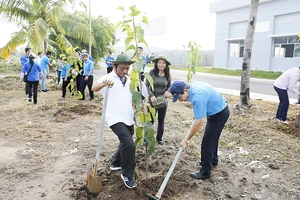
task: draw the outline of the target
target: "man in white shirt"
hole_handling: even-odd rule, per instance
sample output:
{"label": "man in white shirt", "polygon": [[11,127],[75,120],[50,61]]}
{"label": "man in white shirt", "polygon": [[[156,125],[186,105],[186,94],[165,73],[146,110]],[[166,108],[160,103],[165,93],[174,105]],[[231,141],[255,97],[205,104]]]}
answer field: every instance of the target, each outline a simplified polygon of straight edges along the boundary
{"label": "man in white shirt", "polygon": [[130,91],[130,84],[131,80],[127,74],[130,66],[133,62],[129,57],[124,54],[117,55],[116,61],[111,61],[113,64],[113,71],[108,74],[101,77],[98,81],[93,84],[92,89],[95,92],[99,92],[103,95],[105,95],[105,87],[108,86],[110,87],[109,91],[108,96],[103,98],[107,98],[106,119],[108,125],[117,136],[118,136],[120,143],[116,153],[115,154],[112,162],[110,168],[112,170],[121,170],[121,177],[126,187],[131,188],[136,188],[136,183],[133,177],[136,165],[135,158],[135,145],[132,137],[134,133],[134,114],[132,104],[132,95]]}
{"label": "man in white shirt", "polygon": [[300,94],[295,88],[295,85],[299,82],[300,78],[300,67],[296,67],[290,69],[286,71],[279,77],[275,80],[274,87],[275,91],[278,93],[279,99],[279,103],[276,115],[276,120],[281,123],[288,124],[287,119],[287,114],[289,106],[289,99],[287,91],[289,90],[299,96]]}

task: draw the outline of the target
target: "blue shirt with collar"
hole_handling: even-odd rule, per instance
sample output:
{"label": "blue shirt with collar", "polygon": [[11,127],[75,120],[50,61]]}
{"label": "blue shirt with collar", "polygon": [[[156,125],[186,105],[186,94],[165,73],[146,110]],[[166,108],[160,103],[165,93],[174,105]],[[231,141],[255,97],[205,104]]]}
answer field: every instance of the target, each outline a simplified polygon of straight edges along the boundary
{"label": "blue shirt with collar", "polygon": [[87,76],[90,71],[91,69],[92,71],[93,72],[89,75],[93,75],[94,67],[94,65],[92,61],[90,60],[86,60],[88,61],[84,61],[83,66],[83,76]]}
{"label": "blue shirt with collar", "polygon": [[142,58],[144,62],[143,66],[142,70],[143,69],[144,72],[145,68],[147,61],[148,61],[146,57],[142,55]]}
{"label": "blue shirt with collar", "polygon": [[[39,72],[41,72],[41,69],[39,65],[35,62],[32,64],[30,62],[26,62],[28,63],[25,63],[23,68],[22,71],[25,75],[25,73],[28,75],[27,78],[28,81],[39,81]],[[31,64],[32,65],[32,69],[31,66]],[[31,68],[31,70],[29,69]],[[30,72],[28,71],[30,70]],[[29,75],[28,73],[29,72]]]}
{"label": "blue shirt with collar", "polygon": [[193,104],[193,108],[194,114],[195,119],[199,119],[203,118],[207,116],[211,116],[220,112],[227,106],[226,100],[214,87],[209,84],[202,82],[195,82],[190,85],[189,92],[189,97],[188,101],[192,103]]}
{"label": "blue shirt with collar", "polygon": [[112,63],[110,63],[108,62],[114,61],[114,57],[111,56],[106,58],[106,63],[108,67],[112,67]]}
{"label": "blue shirt with collar", "polygon": [[46,71],[49,63],[50,63],[50,62],[49,58],[45,55],[41,58],[40,62],[40,66],[42,70],[42,71]]}
{"label": "blue shirt with collar", "polygon": [[25,64],[25,63],[29,62],[29,56],[28,58],[27,54],[26,54],[20,58],[22,69],[23,67]]}
{"label": "blue shirt with collar", "polygon": [[66,78],[66,74],[67,72],[70,68],[70,67],[69,63],[67,63],[64,65],[63,66],[61,70],[61,75],[63,79]]}

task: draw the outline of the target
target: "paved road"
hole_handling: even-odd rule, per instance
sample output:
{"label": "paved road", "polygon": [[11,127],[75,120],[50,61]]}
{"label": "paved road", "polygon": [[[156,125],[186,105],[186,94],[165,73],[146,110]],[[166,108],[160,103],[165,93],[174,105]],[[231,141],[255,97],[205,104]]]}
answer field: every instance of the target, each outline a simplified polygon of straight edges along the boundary
{"label": "paved road", "polygon": [[[220,92],[237,96],[239,96],[240,86],[240,77],[229,76],[219,75],[210,74],[197,72],[194,76],[192,80],[195,81],[201,81],[206,82],[212,85],[217,88]],[[274,91],[273,86],[274,80],[267,80],[263,79],[251,78],[250,81],[250,97],[256,99],[261,99],[271,101],[278,102],[278,97],[276,92]],[[179,80],[186,80],[186,76],[187,72],[186,71],[172,70],[172,81]],[[100,70],[95,70],[95,76],[100,77],[106,73],[106,69],[104,68]],[[297,97],[294,93],[289,93],[290,101],[291,103],[296,102]],[[146,71],[150,69],[151,68],[146,68]]]}

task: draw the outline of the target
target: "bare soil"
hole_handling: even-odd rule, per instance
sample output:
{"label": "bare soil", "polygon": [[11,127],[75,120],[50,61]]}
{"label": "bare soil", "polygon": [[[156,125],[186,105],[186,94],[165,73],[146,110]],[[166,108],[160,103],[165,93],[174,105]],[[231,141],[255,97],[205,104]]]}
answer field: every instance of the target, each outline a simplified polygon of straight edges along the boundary
{"label": "bare soil", "polygon": [[[120,172],[109,171],[109,163],[118,145],[118,138],[106,125],[104,134],[100,165],[103,175],[103,190],[97,197],[88,196],[85,185],[87,173],[91,171],[95,156],[101,116],[102,98],[96,95],[95,101],[76,101],[74,97],[69,96],[63,101],[58,100],[62,93],[49,79],[50,91],[46,93],[38,93],[38,107],[34,107],[27,99],[24,93],[24,84],[18,83],[18,78],[8,77],[0,80],[0,123],[0,200],[71,199],[82,200],[86,199],[139,200],[148,199],[145,193],[156,194],[179,148],[179,143],[184,137],[192,123],[193,117],[192,108],[186,103],[169,103],[165,124],[164,145],[157,145],[154,155],[148,160],[149,166],[148,178],[146,178],[145,153],[145,145],[139,148],[136,155],[137,165],[135,176],[138,185],[136,189],[127,189],[123,184],[120,177]],[[205,124],[192,140],[190,146],[182,155],[166,187],[161,199],[181,200],[186,199],[244,199],[248,200],[263,199],[288,199],[292,200],[300,199],[300,145],[299,141],[300,129],[295,127],[296,106],[291,104],[288,115],[289,125],[279,124],[272,119],[276,110],[277,104],[253,99],[251,109],[234,109],[233,105],[238,101],[237,97],[225,95],[229,103],[231,115],[221,136],[219,144],[219,152],[220,158],[219,165],[213,169],[211,179],[204,181],[195,180],[189,177],[189,172],[198,171],[202,136]]]}

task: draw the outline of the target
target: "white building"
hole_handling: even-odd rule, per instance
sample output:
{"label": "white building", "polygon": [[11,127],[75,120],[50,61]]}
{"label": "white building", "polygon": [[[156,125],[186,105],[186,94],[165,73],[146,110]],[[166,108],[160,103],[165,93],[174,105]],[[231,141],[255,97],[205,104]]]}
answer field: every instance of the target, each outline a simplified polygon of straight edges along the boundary
{"label": "white building", "polygon": [[[255,69],[269,71],[284,71],[293,67],[300,66],[300,44],[298,40],[298,34],[300,31],[300,0],[260,0],[257,19],[251,62],[251,70]],[[244,45],[244,40],[246,36],[247,25],[250,9],[250,0],[218,0],[210,3],[210,12],[216,13],[216,32],[215,41],[214,62],[214,66],[218,68],[237,69],[241,69]]]}

